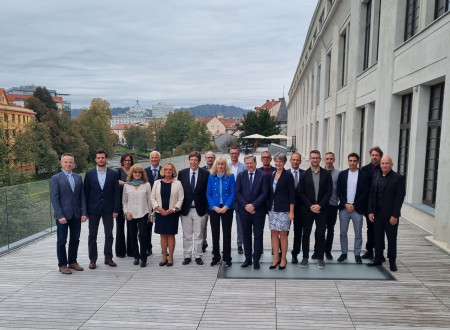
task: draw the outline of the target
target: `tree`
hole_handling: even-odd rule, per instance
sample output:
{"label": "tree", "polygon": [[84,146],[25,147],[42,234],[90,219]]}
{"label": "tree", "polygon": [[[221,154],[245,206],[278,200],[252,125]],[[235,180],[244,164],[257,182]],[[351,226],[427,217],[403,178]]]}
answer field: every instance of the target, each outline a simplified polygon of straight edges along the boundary
{"label": "tree", "polygon": [[36,120],[38,121],[42,121],[42,117],[43,117],[50,111],[40,99],[33,96],[28,98],[24,101],[24,106],[29,109],[33,110],[36,114]]}
{"label": "tree", "polygon": [[5,138],[3,128],[1,121],[0,122],[0,187],[8,186],[23,183],[29,181],[29,177],[30,177],[28,173],[18,171],[16,167],[12,165],[13,163],[13,158],[8,144]]}
{"label": "tree", "polygon": [[186,152],[190,152],[194,150],[200,151],[207,150],[210,144],[210,133],[207,128],[205,124],[199,121],[194,121],[191,125],[186,140],[179,148]]}
{"label": "tree", "polygon": [[127,146],[130,150],[134,148],[144,152],[148,150],[148,138],[147,136],[148,132],[146,128],[141,126],[135,126],[133,125],[126,129],[124,133],[124,138],[125,136]]}
{"label": "tree", "polygon": [[260,134],[266,136],[274,135],[280,133],[280,128],[276,126],[276,121],[275,117],[271,117],[269,110],[263,109],[258,112],[252,111],[245,115],[243,120],[239,125],[239,130],[243,131],[242,132],[240,137],[255,134]]}
{"label": "tree", "polygon": [[187,111],[179,111],[175,113],[170,113],[166,121],[165,125],[160,131],[158,135],[157,142],[157,149],[162,152],[166,151],[170,152],[179,146],[185,141],[186,141],[191,124],[195,121],[195,117]]}
{"label": "tree", "polygon": [[102,149],[106,151],[108,155],[112,155],[116,138],[114,133],[110,130],[110,121],[112,117],[109,101],[98,98],[94,98],[91,102],[90,108],[84,110],[76,121],[84,140],[88,142],[89,150],[89,156],[88,158],[90,162],[94,162],[95,156],[95,150]]}
{"label": "tree", "polygon": [[44,104],[47,109],[52,110],[58,110],[57,104],[56,103],[53,99],[53,98],[49,92],[46,87],[42,87],[38,86],[33,93],[33,96],[38,99]]}
{"label": "tree", "polygon": [[55,150],[52,148],[51,141],[50,129],[42,123],[31,123],[22,133],[17,136],[15,144],[13,147],[15,158],[26,164],[34,164],[35,166],[36,173],[41,173],[55,171],[58,167],[58,156]]}

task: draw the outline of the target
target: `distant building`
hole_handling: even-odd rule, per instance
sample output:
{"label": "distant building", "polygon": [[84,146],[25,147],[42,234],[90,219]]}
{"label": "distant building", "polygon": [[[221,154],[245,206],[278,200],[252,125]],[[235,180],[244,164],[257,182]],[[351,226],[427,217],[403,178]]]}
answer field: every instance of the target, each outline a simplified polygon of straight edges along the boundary
{"label": "distant building", "polygon": [[197,119],[205,124],[212,136],[220,134],[227,133],[233,135],[238,131],[238,126],[239,120],[232,118],[225,118],[221,115],[210,117],[207,118],[199,117]]}
{"label": "distant building", "polygon": [[277,115],[277,126],[281,129],[280,134],[285,135],[286,135],[287,131],[287,109],[286,104],[284,96],[283,98],[281,98],[280,97],[279,108]]}
{"label": "distant building", "polygon": [[124,135],[125,130],[134,125],[130,124],[118,124],[112,127],[111,128],[111,129],[118,137],[117,143],[120,144],[126,144],[126,139]]}
{"label": "distant building", "polygon": [[259,107],[255,107],[255,110],[258,111],[265,109],[269,110],[270,115],[273,117],[277,117],[279,109],[280,109],[282,99],[284,100],[284,98],[278,98],[280,99],[278,100],[273,99],[271,100],[266,100],[266,101],[263,105]]}
{"label": "distant building", "polygon": [[[36,89],[36,85],[25,85],[27,86],[13,87],[6,90],[7,95],[9,104],[11,104],[20,107],[24,107],[24,103],[27,98],[31,97]],[[48,91],[52,97],[60,111],[65,111],[71,117],[71,102],[63,99],[63,97],[71,95],[67,94],[58,93],[54,90],[48,89]]]}
{"label": "distant building", "polygon": [[141,107],[139,100],[136,100],[136,103],[134,107],[130,107],[128,111],[124,114],[114,115],[111,120],[111,127],[115,126],[119,124],[146,124],[152,119],[147,109]]}
{"label": "distant building", "polygon": [[[17,135],[24,130],[27,124],[35,121],[35,117],[36,113],[29,109],[14,105],[10,105],[8,99],[5,89],[0,88],[0,123],[1,123],[4,135],[3,137],[9,147],[13,147]],[[35,167],[31,166],[23,166],[15,161],[14,160],[14,165],[21,166],[25,170],[31,170]]]}
{"label": "distant building", "polygon": [[160,102],[152,106],[152,117],[155,118],[167,119],[169,113],[174,112],[174,106],[172,105],[167,104],[163,102]]}

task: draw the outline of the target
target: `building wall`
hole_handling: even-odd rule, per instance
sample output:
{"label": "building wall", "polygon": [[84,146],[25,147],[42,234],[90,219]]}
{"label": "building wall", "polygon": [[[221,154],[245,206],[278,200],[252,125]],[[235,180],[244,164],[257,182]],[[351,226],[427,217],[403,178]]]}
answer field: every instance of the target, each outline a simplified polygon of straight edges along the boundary
{"label": "building wall", "polygon": [[[405,15],[415,1],[367,1],[342,1],[320,0],[317,5],[289,93],[288,118],[288,136],[296,136],[296,148],[305,156],[312,149],[317,148],[323,152],[332,151],[336,154],[337,166],[347,169],[346,156],[351,152],[360,153],[363,165],[371,161],[368,152],[373,145],[379,145],[386,154],[392,156],[395,169],[406,175],[407,192],[402,216],[434,235],[434,239],[450,247],[450,204],[448,200],[450,181],[450,169],[447,165],[450,157],[443,149],[450,141],[450,87],[446,79],[450,72],[450,15],[448,11],[435,18],[435,5],[438,1],[417,0],[413,16]],[[434,124],[440,126],[440,148],[438,156],[433,156],[431,133]],[[426,173],[433,173],[435,200],[431,203],[425,197]],[[440,102],[441,121],[430,121],[430,110],[436,102]],[[409,103],[410,111],[409,121],[405,124],[402,120],[402,109],[406,109]],[[409,26],[415,26],[414,32],[408,34]],[[408,25],[408,17],[414,17],[412,24]],[[432,97],[440,90],[442,97]],[[435,170],[426,172],[427,165]],[[435,158],[433,165],[427,158]]]}

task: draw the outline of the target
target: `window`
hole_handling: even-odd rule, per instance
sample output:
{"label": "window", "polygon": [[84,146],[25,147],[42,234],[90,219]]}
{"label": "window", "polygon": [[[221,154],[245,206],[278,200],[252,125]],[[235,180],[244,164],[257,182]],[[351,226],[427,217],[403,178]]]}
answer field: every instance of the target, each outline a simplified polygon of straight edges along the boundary
{"label": "window", "polygon": [[411,118],[412,106],[412,93],[403,95],[402,100],[401,111],[400,128],[399,141],[398,164],[398,173],[404,175],[406,180],[408,169],[408,164],[410,137]]}
{"label": "window", "polygon": [[4,121],[7,122],[9,121],[8,116],[9,115],[5,113],[4,116]]}
{"label": "window", "polygon": [[360,129],[360,146],[359,155],[363,155],[365,141],[364,140],[364,136],[365,118],[365,108],[361,108],[361,112]]}
{"label": "window", "polygon": [[371,0],[369,0],[366,5],[366,9],[365,28],[365,34],[364,49],[364,53],[363,70],[367,69],[369,65],[370,44],[371,23],[371,8],[372,4]]}
{"label": "window", "polygon": [[349,30],[349,25],[347,25],[347,26],[342,32],[340,36],[339,53],[340,56],[339,61],[339,71],[340,69],[339,81],[340,87],[345,86],[347,83],[348,53],[348,42],[349,38],[348,34]]}
{"label": "window", "polygon": [[326,75],[325,79],[326,85],[325,94],[325,98],[328,98],[330,95],[330,90],[331,74],[330,76],[331,68],[331,50],[327,53],[326,60]]}
{"label": "window", "polygon": [[419,18],[419,13],[420,1],[418,0],[407,0],[405,18],[405,26],[404,41],[408,40],[409,39],[416,34],[418,30]]}
{"label": "window", "polygon": [[316,106],[318,106],[320,102],[320,91],[321,85],[320,87],[321,70],[321,66],[319,63],[317,71],[317,77],[316,94]]}
{"label": "window", "polygon": [[15,122],[15,114],[12,114],[12,122]]}
{"label": "window", "polygon": [[322,11],[322,12],[319,19],[319,27],[318,25],[319,30],[320,32],[323,26],[324,18],[324,11]]}
{"label": "window", "polygon": [[435,6],[434,19],[436,19],[441,16],[449,10],[449,8],[450,0],[435,0]]}
{"label": "window", "polygon": [[440,140],[442,119],[442,115],[444,94],[444,82],[431,87],[430,96],[430,103],[428,123],[427,141],[425,165],[424,185],[423,196],[423,203],[435,207],[436,193],[438,174],[438,169],[440,145]]}

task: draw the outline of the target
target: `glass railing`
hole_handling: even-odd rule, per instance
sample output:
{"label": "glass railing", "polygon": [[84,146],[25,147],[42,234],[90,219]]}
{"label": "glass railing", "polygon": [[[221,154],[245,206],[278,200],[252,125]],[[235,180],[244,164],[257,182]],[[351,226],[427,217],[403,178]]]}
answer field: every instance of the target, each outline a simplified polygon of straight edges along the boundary
{"label": "glass railing", "polygon": [[[53,211],[50,200],[49,180],[35,182],[0,188],[0,254],[4,253],[56,231],[56,224],[53,215]],[[174,157],[163,159],[162,164],[169,162],[173,163],[178,171],[189,166],[188,155]],[[141,163],[145,167],[149,166],[148,161]]]}

